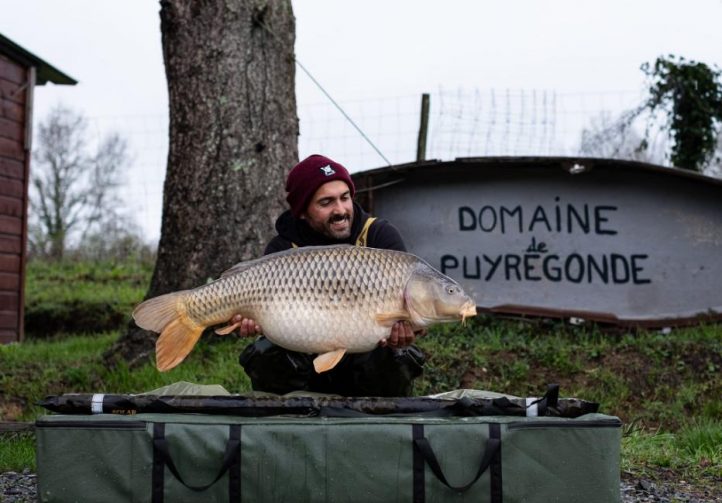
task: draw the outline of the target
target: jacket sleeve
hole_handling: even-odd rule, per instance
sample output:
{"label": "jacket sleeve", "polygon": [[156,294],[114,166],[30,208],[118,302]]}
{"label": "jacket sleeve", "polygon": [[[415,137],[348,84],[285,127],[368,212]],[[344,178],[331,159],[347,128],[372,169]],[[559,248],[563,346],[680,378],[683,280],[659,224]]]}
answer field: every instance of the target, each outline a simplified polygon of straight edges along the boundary
{"label": "jacket sleeve", "polygon": [[369,247],[401,251],[406,252],[406,247],[401,235],[397,228],[392,224],[385,220],[379,219],[372,224],[369,230],[369,234],[367,243]]}

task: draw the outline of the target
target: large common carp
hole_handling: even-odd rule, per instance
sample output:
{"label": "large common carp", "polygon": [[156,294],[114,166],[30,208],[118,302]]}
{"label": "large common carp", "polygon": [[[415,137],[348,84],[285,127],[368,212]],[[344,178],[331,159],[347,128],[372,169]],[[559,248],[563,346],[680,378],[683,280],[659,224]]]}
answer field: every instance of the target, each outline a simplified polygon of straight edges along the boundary
{"label": "large common carp", "polygon": [[[317,372],[331,370],[346,353],[369,352],[390,335],[390,328],[396,321],[407,320],[418,329],[436,323],[460,320],[476,314],[475,303],[454,280],[442,274],[413,254],[395,251],[344,245],[324,247],[307,247],[292,249],[235,265],[214,282],[194,289],[175,292],[147,300],[136,307],[132,315],[139,327],[161,333],[156,344],[156,366],[165,372],[182,362],[207,327],[226,322],[236,314],[255,320],[262,328],[265,336],[277,345],[293,351],[320,354],[313,362]],[[227,333],[236,327],[227,327],[216,332]]]}

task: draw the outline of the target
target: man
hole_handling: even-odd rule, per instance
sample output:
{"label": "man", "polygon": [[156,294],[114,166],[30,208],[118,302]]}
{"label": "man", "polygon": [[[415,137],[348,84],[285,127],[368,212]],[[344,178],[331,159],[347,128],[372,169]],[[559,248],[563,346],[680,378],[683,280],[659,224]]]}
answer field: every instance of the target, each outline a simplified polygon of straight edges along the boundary
{"label": "man", "polygon": [[[422,352],[412,345],[416,336],[409,322],[397,322],[392,326],[388,339],[371,352],[358,354],[347,354],[334,369],[316,375],[312,361],[315,356],[286,350],[261,337],[242,352],[238,360],[251,379],[254,390],[283,394],[297,390],[339,394],[347,396],[408,396],[411,391],[412,380],[421,374],[425,359]],[[340,164],[322,155],[313,155],[298,163],[289,173],[286,184],[287,198],[290,208],[276,220],[277,235],[268,244],[264,253],[268,254],[296,247],[344,244],[405,251],[404,243],[397,229],[387,221],[370,217],[354,200],[355,188],[348,171]],[[235,316],[232,323],[240,323],[240,335],[262,334],[262,328],[252,320]]]}

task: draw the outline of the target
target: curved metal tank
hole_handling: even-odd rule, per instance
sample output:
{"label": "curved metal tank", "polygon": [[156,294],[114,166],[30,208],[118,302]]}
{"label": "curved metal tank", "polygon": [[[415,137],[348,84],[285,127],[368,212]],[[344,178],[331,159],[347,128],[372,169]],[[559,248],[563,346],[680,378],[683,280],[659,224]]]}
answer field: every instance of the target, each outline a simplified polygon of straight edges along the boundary
{"label": "curved metal tank", "polygon": [[586,158],[461,158],[451,162],[429,161],[387,167],[353,174],[360,202],[374,214],[389,220],[399,228],[410,251],[426,259],[432,265],[460,282],[475,298],[480,309],[495,312],[583,318],[600,321],[651,326],[667,326],[722,318],[722,181],[687,171],[628,161]]}

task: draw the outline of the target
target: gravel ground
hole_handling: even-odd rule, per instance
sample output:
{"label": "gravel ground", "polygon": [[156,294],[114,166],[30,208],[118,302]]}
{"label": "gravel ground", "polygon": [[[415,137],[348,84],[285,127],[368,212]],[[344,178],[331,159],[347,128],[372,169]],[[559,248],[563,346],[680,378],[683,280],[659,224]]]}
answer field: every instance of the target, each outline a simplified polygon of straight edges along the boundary
{"label": "gravel ground", "polygon": [[[709,489],[698,489],[682,482],[678,483],[654,482],[644,479],[637,479],[630,477],[625,477],[620,486],[622,503],[656,502],[663,503],[696,503],[719,502],[722,495],[717,491],[713,492]],[[0,500],[4,503],[24,503],[37,501],[36,475],[25,469],[22,473],[12,472],[0,473]]]}
{"label": "gravel ground", "polygon": [[696,503],[721,502],[722,494],[718,491],[713,491],[705,488],[700,489],[681,482],[679,483],[655,482],[645,479],[638,479],[630,478],[622,481],[620,488],[621,492],[621,503],[628,503],[649,502],[672,503]]}
{"label": "gravel ground", "polygon": [[20,473],[14,472],[6,472],[0,474],[0,500],[4,503],[36,502],[37,498],[36,475],[27,469]]}

